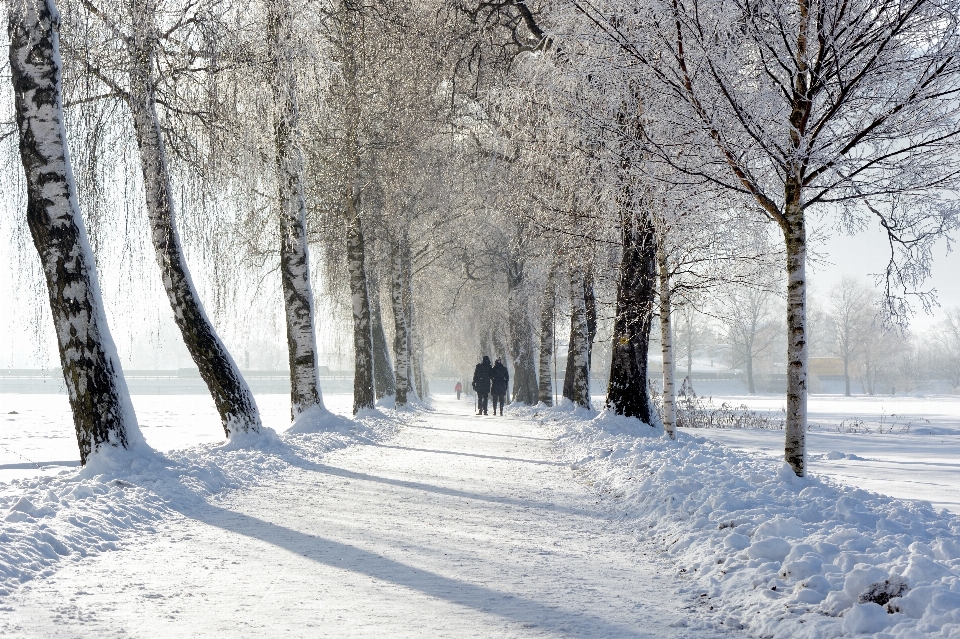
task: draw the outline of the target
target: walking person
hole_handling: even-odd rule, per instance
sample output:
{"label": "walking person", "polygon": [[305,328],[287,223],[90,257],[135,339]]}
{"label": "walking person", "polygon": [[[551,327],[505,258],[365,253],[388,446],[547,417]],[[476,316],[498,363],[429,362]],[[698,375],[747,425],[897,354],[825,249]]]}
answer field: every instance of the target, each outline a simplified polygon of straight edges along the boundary
{"label": "walking person", "polygon": [[472,387],[477,394],[478,408],[477,415],[488,415],[488,396],[490,392],[492,368],[489,357],[484,355],[482,361],[476,366],[472,383]]}
{"label": "walking person", "polygon": [[493,398],[493,403],[494,415],[496,415],[498,403],[500,408],[500,414],[502,417],[505,398],[508,389],[509,379],[509,374],[508,370],[499,357],[497,358],[492,370],[491,379],[491,390]]}
{"label": "walking person", "polygon": [[458,380],[455,386],[455,390],[458,402],[461,398],[462,388],[462,383]]}

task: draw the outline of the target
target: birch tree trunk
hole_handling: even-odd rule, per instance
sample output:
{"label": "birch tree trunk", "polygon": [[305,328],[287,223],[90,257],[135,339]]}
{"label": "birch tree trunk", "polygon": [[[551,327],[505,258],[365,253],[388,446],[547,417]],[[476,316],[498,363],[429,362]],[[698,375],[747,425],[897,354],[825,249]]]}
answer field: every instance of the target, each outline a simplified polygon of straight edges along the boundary
{"label": "birch tree trunk", "polygon": [[412,392],[415,397],[423,398],[422,373],[416,329],[413,290],[413,280],[412,257],[406,232],[405,230],[401,238],[401,272],[402,276],[404,315],[407,327],[405,332],[407,339],[407,366],[408,394]]}
{"label": "birch tree trunk", "polygon": [[260,431],[261,419],[253,396],[234,361],[222,343],[206,315],[195,289],[183,254],[177,229],[166,155],[155,104],[156,83],[154,57],[157,41],[155,0],[131,0],[129,6],[134,29],[127,41],[131,62],[128,104],[131,111],[139,150],[146,197],[146,205],[152,240],[166,293],[185,344],[211,394],[228,437],[238,432]]}
{"label": "birch tree trunk", "polygon": [[801,186],[791,178],[787,181],[784,231],[787,267],[787,401],[785,425],[785,460],[799,477],[806,475],[805,435],[807,420],[807,353],[805,305],[806,299],[805,265],[806,261],[806,243],[804,213],[801,207]]}
{"label": "birch tree trunk", "polygon": [[553,406],[553,378],[551,369],[554,347],[556,288],[556,268],[552,268],[548,277],[541,306],[539,365],[538,375],[539,379],[538,391],[538,401],[548,406]]}
{"label": "birch tree trunk", "polygon": [[363,409],[374,407],[373,354],[371,320],[367,283],[364,239],[360,208],[361,195],[360,184],[361,171],[360,136],[361,105],[360,98],[360,67],[356,49],[363,37],[361,7],[347,6],[342,17],[341,29],[342,73],[345,86],[344,99],[344,147],[345,159],[344,213],[347,230],[346,239],[346,254],[352,305],[355,359],[353,414]]}
{"label": "birch tree trunk", "polygon": [[671,295],[669,266],[666,251],[661,241],[657,250],[659,277],[660,320],[663,387],[663,423],[666,434],[672,439],[676,440],[676,400],[675,377],[675,364],[673,343]]}
{"label": "birch tree trunk", "polygon": [[518,401],[528,405],[536,405],[539,392],[536,377],[533,347],[533,338],[528,309],[528,300],[524,288],[524,264],[520,259],[511,258],[508,268],[508,315],[510,339],[510,352],[514,368],[512,401]]}
{"label": "birch tree trunk", "polygon": [[15,117],[19,134],[19,148],[27,186],[27,223],[44,272],[62,368],[74,422],[81,465],[106,446],[126,448],[142,440],[103,309],[93,257],[78,204],[64,127],[61,92],[62,73],[59,48],[59,15],[53,0],[11,0],[8,9],[9,59],[15,102]]}
{"label": "birch tree trunk", "polygon": [[318,378],[316,337],[314,323],[314,303],[310,279],[304,191],[302,153],[297,143],[299,115],[299,108],[291,38],[292,19],[289,2],[282,0],[267,0],[267,36],[272,66],[272,88],[276,111],[274,128],[275,138],[279,209],[280,253],[280,270],[285,312],[291,392],[291,419],[314,406],[324,407]]}
{"label": "birch tree trunk", "polygon": [[347,260],[352,300],[355,360],[353,414],[364,408],[373,408],[375,404],[373,372],[374,368],[371,317],[365,268],[365,254],[363,232],[359,213],[350,203],[356,200],[348,196]]}
{"label": "birch tree trunk", "polygon": [[648,385],[647,381],[649,337],[652,321],[653,300],[656,286],[656,246],[654,228],[648,216],[642,211],[636,214],[624,211],[621,216],[622,256],[617,291],[616,313],[612,339],[610,376],[606,404],[618,414],[635,417],[649,424],[651,416]]}
{"label": "birch tree trunk", "polygon": [[399,408],[407,403],[409,360],[407,325],[403,300],[403,293],[404,285],[402,263],[402,249],[399,241],[394,240],[390,242],[391,252],[391,298],[395,329],[394,352],[396,364],[395,373],[395,405]]}
{"label": "birch tree trunk", "polygon": [[598,316],[595,292],[595,280],[593,266],[592,262],[587,264],[584,273],[584,299],[585,305],[588,336],[588,367],[592,367],[592,349],[596,336],[598,328]]}
{"label": "birch tree trunk", "polygon": [[591,407],[589,395],[589,366],[587,313],[584,297],[584,273],[580,264],[572,264],[568,273],[571,314],[571,324],[568,353],[563,390],[563,396],[578,405],[589,408]]}
{"label": "birch tree trunk", "polygon": [[370,281],[370,299],[372,330],[372,343],[374,354],[374,383],[377,399],[390,395],[394,395],[396,386],[382,318],[379,283],[377,278],[371,274]]}

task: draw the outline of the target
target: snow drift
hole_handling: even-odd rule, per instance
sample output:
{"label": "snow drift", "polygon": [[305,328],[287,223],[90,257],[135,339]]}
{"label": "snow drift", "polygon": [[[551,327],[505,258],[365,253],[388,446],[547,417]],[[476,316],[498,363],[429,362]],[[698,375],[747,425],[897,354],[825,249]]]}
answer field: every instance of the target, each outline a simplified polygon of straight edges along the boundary
{"label": "snow drift", "polygon": [[552,409],[541,406],[519,412],[554,430],[560,453],[576,472],[591,482],[621,516],[621,524],[669,556],[680,573],[691,578],[686,604],[700,608],[719,625],[746,629],[760,637],[810,639],[870,635],[885,639],[960,638],[960,518],[945,511],[936,512],[928,503],[898,500],[816,478],[798,478],[788,466],[755,459],[682,431],[676,443],[664,438],[663,432],[633,419],[561,407]]}
{"label": "snow drift", "polygon": [[357,443],[379,440],[395,430],[400,424],[399,419],[372,412],[356,421],[325,414],[324,420],[313,420],[310,430],[316,430],[320,421],[335,427],[325,432],[264,436],[233,438],[219,445],[202,445],[162,454],[145,445],[94,460],[85,468],[0,485],[0,596],[6,595],[26,581],[49,574],[61,560],[115,549],[132,533],[152,532],[156,523],[168,517],[189,514],[193,507],[223,491],[253,485],[306,461],[315,462],[327,452]]}

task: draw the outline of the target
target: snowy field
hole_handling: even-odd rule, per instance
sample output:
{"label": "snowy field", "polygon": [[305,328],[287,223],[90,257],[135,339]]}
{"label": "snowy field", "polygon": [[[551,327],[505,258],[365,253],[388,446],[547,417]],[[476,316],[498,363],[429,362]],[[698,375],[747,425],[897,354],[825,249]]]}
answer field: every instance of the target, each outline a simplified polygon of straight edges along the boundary
{"label": "snowy field", "polygon": [[[808,412],[811,428],[807,437],[811,473],[833,478],[843,483],[899,498],[925,500],[960,515],[960,396],[915,397],[851,397],[814,395],[809,398]],[[695,434],[763,458],[782,459],[784,431],[716,429],[698,429]],[[755,396],[723,396],[711,398],[717,407],[725,402],[733,406],[746,405],[754,410],[776,412],[786,405],[782,398]]]}

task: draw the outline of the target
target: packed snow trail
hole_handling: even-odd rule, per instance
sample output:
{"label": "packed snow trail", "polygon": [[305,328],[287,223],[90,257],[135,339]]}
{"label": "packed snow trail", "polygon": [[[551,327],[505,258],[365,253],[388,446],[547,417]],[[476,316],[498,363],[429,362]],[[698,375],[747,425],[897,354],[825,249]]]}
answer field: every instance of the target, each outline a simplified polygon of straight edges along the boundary
{"label": "packed snow trail", "polygon": [[696,613],[685,609],[677,592],[680,583],[667,566],[610,521],[590,487],[577,483],[570,469],[556,460],[550,439],[533,421],[472,416],[470,402],[440,401],[436,411],[420,414],[395,437],[377,445],[354,446],[327,455],[320,464],[307,462],[274,480],[183,509],[183,517],[170,518],[136,544],[65,564],[53,576],[29,582],[2,602],[0,634],[33,637],[245,637],[318,636],[341,637],[711,637],[732,635],[706,627]]}

